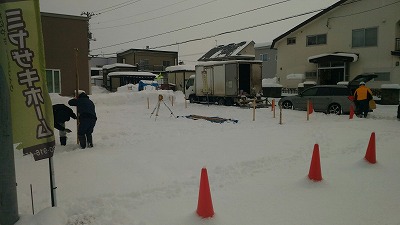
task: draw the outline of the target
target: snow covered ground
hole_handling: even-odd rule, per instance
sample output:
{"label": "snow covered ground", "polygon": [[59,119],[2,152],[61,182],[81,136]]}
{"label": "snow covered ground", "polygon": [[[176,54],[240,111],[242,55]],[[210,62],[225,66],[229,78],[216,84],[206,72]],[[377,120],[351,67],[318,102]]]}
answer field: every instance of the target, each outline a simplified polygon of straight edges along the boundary
{"label": "snow covered ground", "polygon": [[[116,93],[109,93],[95,87],[91,98],[96,105],[98,120],[94,133],[94,148],[81,150],[76,143],[76,124],[74,120],[66,124],[73,131],[68,137],[67,146],[60,146],[58,138],[54,161],[57,197],[57,208],[51,208],[48,164],[48,160],[36,161],[18,151],[15,156],[18,188],[18,204],[21,217],[17,225],[58,225],[71,224],[120,225],[256,225],[267,224],[282,225],[305,224],[400,225],[400,122],[396,118],[397,106],[378,105],[368,119],[355,118],[349,121],[349,114],[340,116],[312,113],[308,122],[304,111],[283,110],[283,125],[279,124],[279,110],[274,118],[270,107],[257,109],[254,122],[252,109],[220,106],[184,103],[184,97],[181,92],[159,91],[134,91],[122,90]],[[215,216],[204,220],[196,214],[201,168],[207,168]],[[323,181],[319,182],[309,181],[308,176],[314,144],[319,145]],[[372,131],[376,133],[376,164],[368,164],[364,158]],[[238,120],[238,122],[213,123],[202,119],[194,120],[183,117],[189,115],[214,116]],[[67,102],[69,98],[52,95],[53,104]],[[160,93],[164,98],[157,117],[154,111]],[[32,183],[35,215],[32,215],[30,188]],[[171,97],[175,99],[172,106]]]}

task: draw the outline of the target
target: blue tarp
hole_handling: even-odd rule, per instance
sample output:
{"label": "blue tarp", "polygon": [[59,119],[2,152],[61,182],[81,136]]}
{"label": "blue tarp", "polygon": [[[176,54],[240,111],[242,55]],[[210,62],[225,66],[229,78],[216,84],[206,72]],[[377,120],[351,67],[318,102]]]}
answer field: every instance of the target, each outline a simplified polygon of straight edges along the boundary
{"label": "blue tarp", "polygon": [[158,86],[158,83],[152,81],[151,83],[146,83],[141,80],[140,80],[138,84],[138,91],[140,91],[144,90],[144,87],[148,85],[154,86],[154,87],[158,88],[159,84]]}

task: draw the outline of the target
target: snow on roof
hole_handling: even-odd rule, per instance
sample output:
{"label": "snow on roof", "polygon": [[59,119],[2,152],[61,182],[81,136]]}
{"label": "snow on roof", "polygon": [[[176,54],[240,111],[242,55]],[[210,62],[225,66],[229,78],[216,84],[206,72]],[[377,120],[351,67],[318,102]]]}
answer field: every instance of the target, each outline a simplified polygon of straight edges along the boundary
{"label": "snow on roof", "polygon": [[94,70],[99,71],[100,71],[104,68],[96,67],[90,67],[90,70],[96,71]]}
{"label": "snow on roof", "polygon": [[165,69],[167,72],[182,71],[195,71],[195,65],[176,65],[174,66],[170,66]]}
{"label": "snow on roof", "polygon": [[286,79],[291,80],[297,79],[301,80],[305,79],[305,74],[288,74],[286,77]]}
{"label": "snow on roof", "polygon": [[158,75],[149,72],[135,71],[119,71],[117,72],[112,72],[107,75],[107,76],[111,77],[112,76],[152,76],[154,77]]}
{"label": "snow on roof", "polygon": [[338,85],[348,85],[349,83],[349,81],[341,81],[336,84]]}
{"label": "snow on roof", "polygon": [[220,59],[236,57],[256,57],[253,55],[249,55],[251,56],[245,55],[240,55],[239,53],[250,44],[255,42],[253,41],[243,41],[239,43],[233,43],[226,45],[220,45],[215,47],[210,50],[199,59],[199,61],[207,61],[215,59]]}
{"label": "snow on roof", "polygon": [[137,67],[130,64],[119,63],[115,63],[113,64],[104,65],[102,68],[104,69],[108,69],[118,67],[128,67],[133,68]]}
{"label": "snow on roof", "polygon": [[261,43],[256,43],[254,44],[254,48],[266,47],[270,47],[272,43],[273,42],[265,42]]}
{"label": "snow on roof", "polygon": [[260,60],[230,60],[226,61],[211,61],[197,62],[199,63],[195,66],[203,66],[220,65],[226,64],[239,63],[262,63],[262,61]]}
{"label": "snow on roof", "polygon": [[241,51],[251,43],[253,41],[246,41],[246,43],[235,50],[232,54],[233,55],[239,55],[237,54]]}
{"label": "snow on roof", "polygon": [[308,61],[319,58],[327,56],[339,56],[344,57],[353,58],[353,62],[356,62],[358,59],[358,55],[353,53],[323,53],[325,54],[321,54],[308,57]]}
{"label": "snow on roof", "polygon": [[315,85],[317,83],[314,81],[305,81],[304,84],[310,84]]}

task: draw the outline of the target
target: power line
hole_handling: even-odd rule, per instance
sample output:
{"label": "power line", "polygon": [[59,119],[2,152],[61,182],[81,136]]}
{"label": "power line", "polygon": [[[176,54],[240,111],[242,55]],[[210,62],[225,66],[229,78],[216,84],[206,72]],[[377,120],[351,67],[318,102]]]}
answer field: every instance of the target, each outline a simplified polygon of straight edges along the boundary
{"label": "power line", "polygon": [[[153,35],[124,42],[107,46],[102,47],[94,49],[92,50],[96,50],[105,48],[112,47],[137,41],[138,41],[155,37],[180,31],[191,28],[203,25],[232,17],[251,12],[268,7],[269,7],[287,2],[292,0],[286,0],[267,5],[253,9],[245,11],[235,14],[219,18],[201,23],[185,27],[169,31]],[[317,11],[321,11],[321,8],[320,10]]]}
{"label": "power line", "polygon": [[378,10],[382,8],[383,8],[396,4],[400,3],[400,1],[398,1],[385,5],[378,7],[363,11],[355,13],[339,16],[330,17],[327,19],[340,18],[356,15],[362,14],[364,13],[373,11]]}
{"label": "power line", "polygon": [[131,1],[127,1],[113,6],[108,7],[104,9],[95,11],[96,12],[98,12],[94,14],[98,15],[108,12],[124,7],[128,5],[129,5],[142,1],[140,0],[129,0]]}
{"label": "power line", "polygon": [[105,21],[97,22],[97,24],[104,23],[105,23],[121,20],[134,17],[145,14],[152,12],[153,12],[163,9],[179,4],[183,2],[190,1],[188,0],[183,0],[178,2],[162,7],[147,11],[143,12],[133,15],[126,17],[119,18],[117,19],[109,20]]}
{"label": "power line", "polygon": [[[164,45],[150,48],[151,49],[155,49],[173,46],[181,44],[185,44],[191,42],[203,40],[212,38],[228,34],[242,31],[255,28],[261,26],[263,26],[279,22],[298,17],[306,15],[324,10],[325,9],[318,9],[316,10],[315,10],[287,17],[271,21],[264,23],[246,27],[240,29],[228,31],[200,38],[197,38],[171,44]],[[397,2],[392,3],[372,9],[360,12],[342,16],[332,17],[330,18],[337,18],[344,17],[361,14],[392,5],[399,3],[400,3],[400,1],[395,1]],[[117,44],[103,47],[94,49],[92,50],[97,50],[99,49],[106,48],[123,44],[140,40],[147,38],[142,38],[140,39],[134,40]],[[115,53],[109,53],[105,55],[117,54]],[[184,56],[190,56],[191,54],[187,55],[181,55]],[[156,36],[158,35],[152,35],[154,36],[149,36],[151,37]],[[356,0],[357,2],[363,0]],[[346,3],[348,4],[352,4],[353,2],[351,3]],[[197,55],[197,53],[196,53],[192,55]]]}
{"label": "power line", "polygon": [[178,56],[183,57],[198,55],[202,55],[206,53],[207,52],[198,52],[200,53],[196,53],[181,55]]}
{"label": "power line", "polygon": [[155,47],[149,48],[151,49],[155,49],[173,46],[181,44],[185,44],[191,42],[203,40],[213,38],[215,37],[238,32],[266,25],[294,18],[306,15],[324,10],[322,9],[317,9],[319,10],[315,10],[304,13],[299,14],[287,17],[280,19],[275,20],[264,23],[246,27],[235,30],[227,31],[221,33],[208,36],[200,38],[197,38],[185,41],[179,42],[173,44],[169,44]]}
{"label": "power line", "polygon": [[144,20],[131,23],[119,25],[106,27],[99,28],[95,28],[92,30],[106,29],[120,27],[131,25],[153,20],[157,19],[171,15],[182,12],[199,7],[216,1],[218,0],[211,0],[211,1],[198,5],[188,8],[178,11],[168,14],[152,18]]}

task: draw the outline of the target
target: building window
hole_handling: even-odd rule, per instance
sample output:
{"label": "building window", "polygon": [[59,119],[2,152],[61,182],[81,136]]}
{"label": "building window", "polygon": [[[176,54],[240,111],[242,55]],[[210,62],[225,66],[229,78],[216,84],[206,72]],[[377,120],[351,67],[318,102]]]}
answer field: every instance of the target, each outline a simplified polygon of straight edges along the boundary
{"label": "building window", "polygon": [[319,35],[315,35],[307,36],[307,46],[311,46],[318,45],[327,44],[327,35],[325,34],[321,34]]}
{"label": "building window", "polygon": [[290,37],[292,38],[287,38],[287,45],[292,45],[296,44],[296,38],[294,37]]}
{"label": "building window", "polygon": [[317,72],[316,71],[313,71],[309,72],[305,72],[305,78],[308,80],[316,80],[317,76]]}
{"label": "building window", "polygon": [[61,83],[60,70],[46,70],[46,75],[48,92],[51,93],[61,93]]}
{"label": "building window", "polygon": [[171,66],[170,61],[163,61],[163,66],[166,67],[170,66],[170,64]]}
{"label": "building window", "polygon": [[373,28],[368,28],[358,29],[352,30],[352,47],[364,47],[377,46],[378,30],[377,26]]}
{"label": "building window", "polygon": [[379,75],[375,78],[374,77],[374,81],[390,81],[390,72],[377,72],[373,74]]}
{"label": "building window", "polygon": [[268,61],[268,54],[260,54],[260,60],[263,61]]}
{"label": "building window", "polygon": [[141,59],[139,63],[140,69],[143,70],[149,70],[150,66],[149,65],[149,60],[147,59]]}

